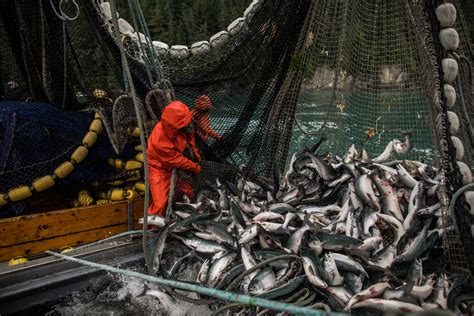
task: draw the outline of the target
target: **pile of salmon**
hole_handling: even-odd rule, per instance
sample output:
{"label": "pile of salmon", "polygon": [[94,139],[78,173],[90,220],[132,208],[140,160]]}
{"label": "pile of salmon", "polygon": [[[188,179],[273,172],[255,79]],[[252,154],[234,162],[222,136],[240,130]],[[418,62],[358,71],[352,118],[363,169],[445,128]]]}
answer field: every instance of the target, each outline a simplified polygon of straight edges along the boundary
{"label": "pile of salmon", "polygon": [[[217,180],[200,191],[196,203],[176,202],[173,206],[173,218],[160,229],[152,244],[152,262],[158,274],[167,278],[178,279],[179,271],[190,261],[197,262],[193,281],[205,286],[326,310],[359,313],[367,310],[385,312],[411,312],[440,309],[450,309],[457,312],[464,312],[472,298],[458,298],[470,288],[468,284],[448,276],[442,265],[442,236],[455,228],[443,222],[442,209],[437,193],[441,177],[437,169],[422,162],[410,160],[389,160],[395,155],[402,158],[411,148],[411,135],[407,133],[403,142],[397,139],[390,142],[380,156],[371,158],[365,149],[357,151],[354,145],[350,146],[343,157],[316,154],[319,144],[293,155],[287,171],[282,175],[275,169],[272,179],[256,175],[251,180],[239,175],[234,182]],[[183,257],[175,258],[166,268],[164,251],[168,242],[178,243],[191,249]],[[262,314],[268,311],[254,308],[252,313]]]}

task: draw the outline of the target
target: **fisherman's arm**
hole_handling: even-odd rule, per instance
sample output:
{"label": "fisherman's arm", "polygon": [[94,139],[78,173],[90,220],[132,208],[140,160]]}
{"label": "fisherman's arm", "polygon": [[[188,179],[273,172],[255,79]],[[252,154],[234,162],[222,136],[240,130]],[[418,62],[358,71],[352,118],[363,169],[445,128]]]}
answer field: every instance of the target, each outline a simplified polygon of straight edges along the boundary
{"label": "fisherman's arm", "polygon": [[174,147],[168,146],[161,146],[158,148],[156,148],[157,155],[159,156],[161,161],[162,161],[167,165],[172,168],[176,168],[191,171],[195,173],[199,173],[201,169],[199,165],[187,158]]}

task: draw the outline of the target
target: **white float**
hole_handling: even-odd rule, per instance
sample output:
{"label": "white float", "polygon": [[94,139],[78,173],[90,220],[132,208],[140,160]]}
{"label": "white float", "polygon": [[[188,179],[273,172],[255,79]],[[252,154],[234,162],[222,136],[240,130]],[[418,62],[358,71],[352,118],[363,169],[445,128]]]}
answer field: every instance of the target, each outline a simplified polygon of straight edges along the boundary
{"label": "white float", "polygon": [[458,75],[458,64],[456,60],[452,58],[445,58],[442,60],[443,78],[446,83],[450,83],[454,82],[454,81]]}
{"label": "white float", "polygon": [[217,48],[217,47],[221,47],[222,45],[226,44],[229,39],[229,33],[226,31],[221,31],[217,33],[210,38],[210,42],[211,46]]}
{"label": "white float", "polygon": [[[447,119],[449,120],[450,126],[450,133],[451,135],[455,135],[459,132],[460,122],[458,117],[455,113],[451,111],[447,111]],[[442,113],[438,114],[435,121],[437,125],[437,127],[440,131],[442,129],[442,125],[441,118]]]}
{"label": "white float", "polygon": [[448,27],[453,26],[456,20],[457,14],[457,13],[456,9],[454,5],[450,3],[446,3],[438,6],[435,12],[439,22],[442,27]]}
{"label": "white float", "polygon": [[170,48],[169,52],[170,56],[174,58],[184,58],[188,57],[189,53],[189,49],[187,46],[183,45],[174,45]]}
{"label": "white float", "polygon": [[209,53],[211,48],[210,43],[207,41],[199,41],[201,42],[197,42],[191,45],[191,53],[195,55],[201,55]]}
{"label": "white float", "polygon": [[462,176],[462,184],[465,185],[471,183],[472,183],[472,173],[468,165],[461,161],[458,161],[456,162],[459,168],[459,170]]}
{"label": "white float", "polygon": [[120,33],[121,33],[128,36],[133,38],[135,36],[135,32],[133,27],[131,26],[132,25],[122,18],[121,18],[117,20],[119,28]]}
{"label": "white float", "polygon": [[245,18],[241,17],[236,19],[227,27],[227,30],[231,36],[235,36],[236,35],[244,29],[246,22]]}
{"label": "white float", "polygon": [[474,214],[474,191],[468,191],[464,193],[464,195],[465,199],[470,208],[470,212],[473,216]]}
{"label": "white float", "polygon": [[154,46],[156,53],[162,56],[164,56],[168,54],[169,50],[169,45],[165,43],[158,41],[153,41],[152,44]]}
{"label": "white float", "polygon": [[459,36],[456,30],[452,28],[448,28],[441,30],[439,34],[440,40],[440,41],[445,50],[452,51],[456,50],[459,46]]}
{"label": "white float", "polygon": [[454,147],[456,151],[456,160],[462,160],[462,159],[464,156],[465,150],[464,152],[464,147],[461,141],[458,137],[454,136],[451,136],[451,139]]}
{"label": "white float", "polygon": [[453,109],[454,106],[456,102],[456,92],[454,87],[448,84],[444,84],[443,88],[446,99],[448,109]]}
{"label": "white float", "polygon": [[243,17],[248,20],[252,19],[255,14],[259,8],[261,3],[261,0],[254,0],[247,8],[244,12]]}

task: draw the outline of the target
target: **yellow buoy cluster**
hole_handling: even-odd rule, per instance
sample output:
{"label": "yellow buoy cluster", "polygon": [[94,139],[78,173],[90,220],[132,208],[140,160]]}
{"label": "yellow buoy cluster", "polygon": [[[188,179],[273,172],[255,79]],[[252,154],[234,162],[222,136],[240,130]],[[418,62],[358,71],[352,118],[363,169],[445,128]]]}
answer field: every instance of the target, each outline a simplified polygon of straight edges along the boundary
{"label": "yellow buoy cluster", "polygon": [[[135,147],[136,152],[135,159],[125,160],[118,158],[108,158],[108,164],[116,170],[118,175],[120,175],[120,179],[105,181],[93,181],[90,185],[91,191],[83,190],[79,192],[77,199],[72,202],[74,207],[82,206],[86,206],[94,204],[99,205],[103,205],[118,201],[131,200],[137,199],[144,195],[145,189],[145,184],[143,180],[143,147],[139,145]],[[127,176],[123,177],[125,173]]]}
{"label": "yellow buoy cluster", "polygon": [[90,125],[89,130],[82,140],[82,144],[75,149],[71,155],[69,160],[66,161],[61,164],[49,174],[34,180],[31,185],[26,185],[11,189],[6,193],[0,192],[0,206],[6,205],[9,202],[17,202],[28,198],[32,196],[33,192],[42,192],[50,188],[55,185],[57,179],[62,179],[68,176],[74,170],[76,165],[82,162],[86,157],[89,151],[89,148],[94,145],[103,128],[103,124],[98,113],[96,113],[93,120]]}

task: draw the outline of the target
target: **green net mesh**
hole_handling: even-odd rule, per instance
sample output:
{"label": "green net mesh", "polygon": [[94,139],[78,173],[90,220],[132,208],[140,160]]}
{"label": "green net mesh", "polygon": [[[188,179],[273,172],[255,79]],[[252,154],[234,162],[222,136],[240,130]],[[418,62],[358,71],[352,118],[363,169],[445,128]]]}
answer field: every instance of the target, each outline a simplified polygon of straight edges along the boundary
{"label": "green net mesh", "polygon": [[[137,10],[128,24],[121,20],[121,38],[114,38],[112,24],[104,9],[108,2],[82,0],[78,2],[81,10],[77,19],[67,22],[65,34],[62,22],[54,13],[49,2],[14,1],[1,0],[0,38],[4,44],[0,49],[1,99],[31,99],[47,102],[66,110],[93,109],[100,112],[110,141],[116,153],[121,153],[132,140],[129,133],[137,124],[132,102],[124,96],[124,102],[115,102],[128,93],[128,83],[124,78],[117,41],[124,43],[137,91],[142,102],[140,114],[152,127],[160,112],[160,106],[146,107],[145,98],[151,89],[164,88],[160,73],[172,83],[176,97],[192,107],[197,96],[207,93],[215,105],[210,114],[211,126],[224,140],[198,140],[201,151],[207,160],[236,167],[244,165],[250,174],[268,175],[275,166],[283,170],[288,159],[288,153],[299,149],[302,143],[312,144],[324,135],[328,138],[322,149],[340,156],[351,143],[366,147],[372,158],[381,153],[390,140],[401,137],[401,131],[412,130],[414,147],[409,154],[393,159],[415,159],[443,166],[454,159],[441,148],[436,117],[435,103],[441,82],[438,77],[439,53],[436,47],[436,30],[432,27],[433,11],[437,4],[432,1],[346,0],[254,1],[254,9],[246,11],[245,18],[232,23],[226,34],[201,39],[212,43],[200,43],[168,42],[168,48],[157,42],[170,39],[152,38],[130,31],[130,27],[145,33],[144,23]],[[467,116],[459,105],[453,109],[461,120],[459,136],[465,148],[464,162],[473,166],[472,147],[466,118],[473,120],[471,68],[467,63],[460,70],[460,84],[454,83],[457,92],[464,91]],[[453,0],[458,10],[458,18],[454,27],[460,34],[461,44],[456,53],[472,61],[473,55],[465,22],[458,1]],[[11,186],[31,183],[33,176],[12,170]],[[448,242],[452,257],[460,255],[459,238]],[[50,160],[72,150],[66,145],[57,147]],[[73,15],[74,7],[66,6],[64,11]],[[182,41],[196,39],[184,35]],[[60,1],[51,1],[56,8]],[[64,57],[68,68],[64,72]]]}

